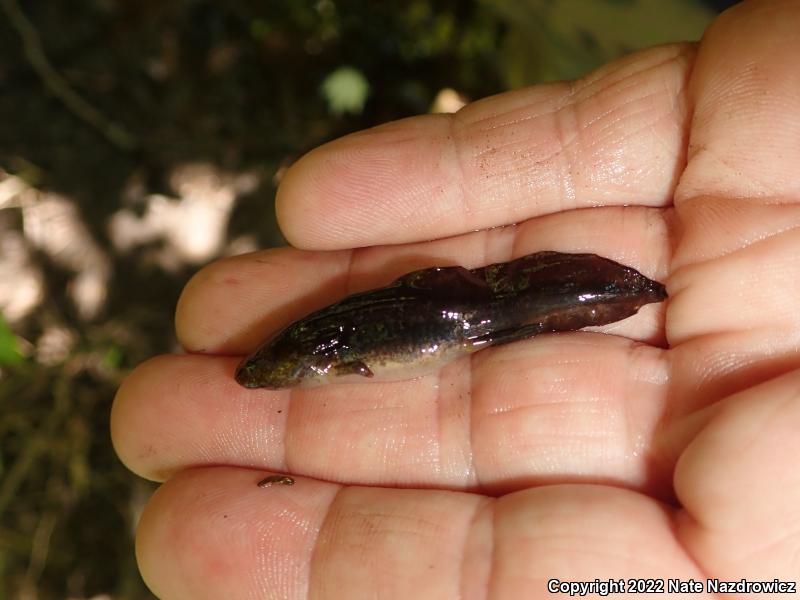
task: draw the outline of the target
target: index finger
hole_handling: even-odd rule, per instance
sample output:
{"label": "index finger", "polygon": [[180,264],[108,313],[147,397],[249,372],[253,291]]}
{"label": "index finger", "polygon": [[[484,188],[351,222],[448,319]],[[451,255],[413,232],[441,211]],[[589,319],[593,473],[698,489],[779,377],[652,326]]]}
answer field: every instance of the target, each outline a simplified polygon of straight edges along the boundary
{"label": "index finger", "polygon": [[427,240],[520,221],[561,210],[591,206],[628,205],[661,206],[670,204],[679,174],[684,165],[688,114],[684,91],[694,55],[694,45],[684,44],[654,48],[619,60],[574,83],[558,83],[510,92],[473,103],[452,115],[428,115],[401,120],[335,140],[308,153],[288,171],[277,194],[278,218],[285,236],[296,247],[312,249],[336,249]]}

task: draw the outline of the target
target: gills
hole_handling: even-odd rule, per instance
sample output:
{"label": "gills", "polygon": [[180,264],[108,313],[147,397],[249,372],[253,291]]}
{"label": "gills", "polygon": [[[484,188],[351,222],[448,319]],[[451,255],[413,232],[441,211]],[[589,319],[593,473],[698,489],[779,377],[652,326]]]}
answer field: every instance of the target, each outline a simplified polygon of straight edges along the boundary
{"label": "gills", "polygon": [[527,338],[545,332],[568,331],[615,322],[635,314],[643,305],[663,301],[667,296],[664,286],[631,268],[593,254],[568,254],[548,251],[528,255],[512,261],[469,270],[462,267],[434,267],[409,273],[387,286],[351,296],[296,321],[262,344],[252,355],[244,359],[236,371],[236,380],[245,387],[277,389],[339,382],[407,379],[429,372],[463,354]]}

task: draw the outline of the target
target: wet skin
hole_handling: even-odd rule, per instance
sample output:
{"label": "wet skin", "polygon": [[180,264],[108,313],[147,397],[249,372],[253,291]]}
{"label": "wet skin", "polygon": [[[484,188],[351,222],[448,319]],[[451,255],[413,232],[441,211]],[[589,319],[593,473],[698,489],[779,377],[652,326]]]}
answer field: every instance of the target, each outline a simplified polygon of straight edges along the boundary
{"label": "wet skin", "polygon": [[277,389],[339,382],[408,379],[434,370],[457,357],[489,347],[525,339],[544,332],[568,331],[615,322],[633,315],[645,304],[663,301],[667,296],[664,286],[633,269],[597,255],[540,252],[513,260],[470,270],[462,267],[434,267],[409,273],[385,287],[353,295],[298,320],[263,343],[252,355],[244,359],[235,372],[236,381],[245,387]]}

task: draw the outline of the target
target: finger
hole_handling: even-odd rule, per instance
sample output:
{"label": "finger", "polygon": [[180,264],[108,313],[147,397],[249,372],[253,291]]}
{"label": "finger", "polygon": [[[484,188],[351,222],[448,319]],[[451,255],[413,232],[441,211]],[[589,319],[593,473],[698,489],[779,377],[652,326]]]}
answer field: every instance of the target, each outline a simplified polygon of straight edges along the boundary
{"label": "finger", "polygon": [[273,332],[316,308],[321,308],[324,298],[342,298],[350,286],[352,263],[352,251],[332,252],[304,252],[288,248],[280,248],[219,260],[195,274],[183,290],[176,309],[176,331],[179,342],[187,351],[226,354],[243,354],[255,348],[268,332]]}
{"label": "finger", "polygon": [[[517,226],[477,232],[433,242],[336,252],[308,252],[289,249],[271,250],[219,261],[200,271],[188,284],[178,303],[176,325],[179,342],[189,351],[242,355],[252,350],[269,335],[290,323],[351,293],[386,285],[399,276],[419,268],[449,265],[461,265],[470,268],[507,260],[542,250],[558,250],[566,252],[594,252],[638,269],[650,277],[663,280],[668,271],[671,237],[668,211],[638,207],[614,207],[582,211],[571,211],[534,219]],[[647,321],[641,319],[608,326],[603,330],[657,343],[662,340],[660,312],[646,311],[655,318]]]}
{"label": "finger", "polygon": [[792,231],[784,235],[775,235],[719,258],[685,267],[670,277],[670,298],[666,324],[674,369],[672,382],[676,409],[682,410],[713,403],[731,394],[796,368],[798,364],[797,348],[800,343],[800,318],[794,302],[800,293],[800,274],[797,249],[800,244],[800,238]]}
{"label": "finger", "polygon": [[487,350],[451,364],[438,373],[408,381],[387,383],[341,384],[279,392],[241,389],[232,378],[236,360],[198,355],[161,357],[145,363],[127,378],[116,397],[112,413],[112,434],[116,451],[129,468],[146,477],[158,480],[189,466],[225,464],[256,467],[347,483],[483,490],[495,494],[543,483],[568,482],[613,483],[669,497],[676,446],[694,431],[680,432],[681,439],[663,439],[662,432],[677,416],[668,409],[669,373],[664,351],[617,337],[590,333],[544,335],[532,340]]}
{"label": "finger", "polygon": [[158,598],[173,599],[299,598],[308,585],[308,563],[327,510],[337,491],[337,486],[308,480],[297,481],[293,486],[275,485],[265,489],[256,486],[265,473],[231,468],[186,470],[159,489],[149,501],[138,525],[136,551],[140,571],[149,588]]}
{"label": "finger", "polygon": [[800,343],[800,318],[792,300],[800,293],[798,255],[800,212],[800,185],[795,171],[800,157],[800,79],[792,57],[800,51],[798,2],[743,2],[721,16],[704,36],[690,83],[690,97],[695,107],[691,130],[688,163],[676,193],[676,213],[681,235],[676,250],[670,282],[670,306],[666,333],[673,348],[675,399],[684,405],[702,406],[798,367],[797,348]]}
{"label": "finger", "polygon": [[254,484],[262,475],[250,471],[216,468],[187,471],[164,485],[146,507],[137,536],[137,555],[143,576],[154,593],[162,598],[284,598],[335,597],[362,598],[547,597],[550,579],[585,580],[632,577],[698,579],[701,575],[674,539],[670,511],[645,497],[621,490],[592,486],[555,486],[519,493],[496,501],[469,494],[435,491],[345,488],[301,478],[292,486],[261,489]]}
{"label": "finger", "polygon": [[800,76],[795,60],[800,53],[800,14],[796,0],[742,2],[721,15],[704,35],[690,81],[689,96],[694,109],[689,140],[688,163],[676,194],[676,205],[709,196],[719,196],[738,199],[749,198],[763,206],[789,202],[796,204],[800,196],[800,179],[797,175],[797,165],[800,160]]}
{"label": "finger", "polygon": [[718,414],[685,451],[675,471],[676,491],[685,511],[684,518],[679,521],[679,534],[688,549],[697,557],[702,568],[730,580],[748,579],[769,580],[774,577],[795,582],[800,568],[800,556],[797,551],[800,541],[800,475],[793,460],[800,452],[800,439],[797,434],[800,423],[800,372],[794,372],[740,393],[724,401]]}
{"label": "finger", "polygon": [[669,205],[683,163],[688,114],[683,90],[693,59],[693,45],[671,45],[648,50],[617,61],[572,84],[564,83],[535,87],[496,96],[471,104],[454,115],[432,115],[402,120],[342,138],[308,153],[287,172],[276,197],[278,218],[286,238],[298,248],[335,249],[427,240],[510,223],[567,209],[603,205]]}

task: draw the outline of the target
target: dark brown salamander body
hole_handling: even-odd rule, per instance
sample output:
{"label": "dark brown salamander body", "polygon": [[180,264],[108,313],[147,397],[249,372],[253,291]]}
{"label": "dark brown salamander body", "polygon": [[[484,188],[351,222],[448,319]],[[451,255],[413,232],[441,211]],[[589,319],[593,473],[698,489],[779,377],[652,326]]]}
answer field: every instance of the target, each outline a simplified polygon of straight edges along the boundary
{"label": "dark brown salamander body", "polygon": [[458,356],[492,346],[528,338],[540,333],[576,330],[587,326],[607,324],[632,316],[645,304],[663,301],[667,296],[664,286],[633,269],[597,255],[541,252],[507,262],[470,270],[460,267],[436,267],[409,273],[385,287],[350,296],[297,321],[264,343],[255,353],[239,364],[235,379],[245,387],[280,388],[345,381],[378,379],[387,380],[406,379],[428,372]]}

